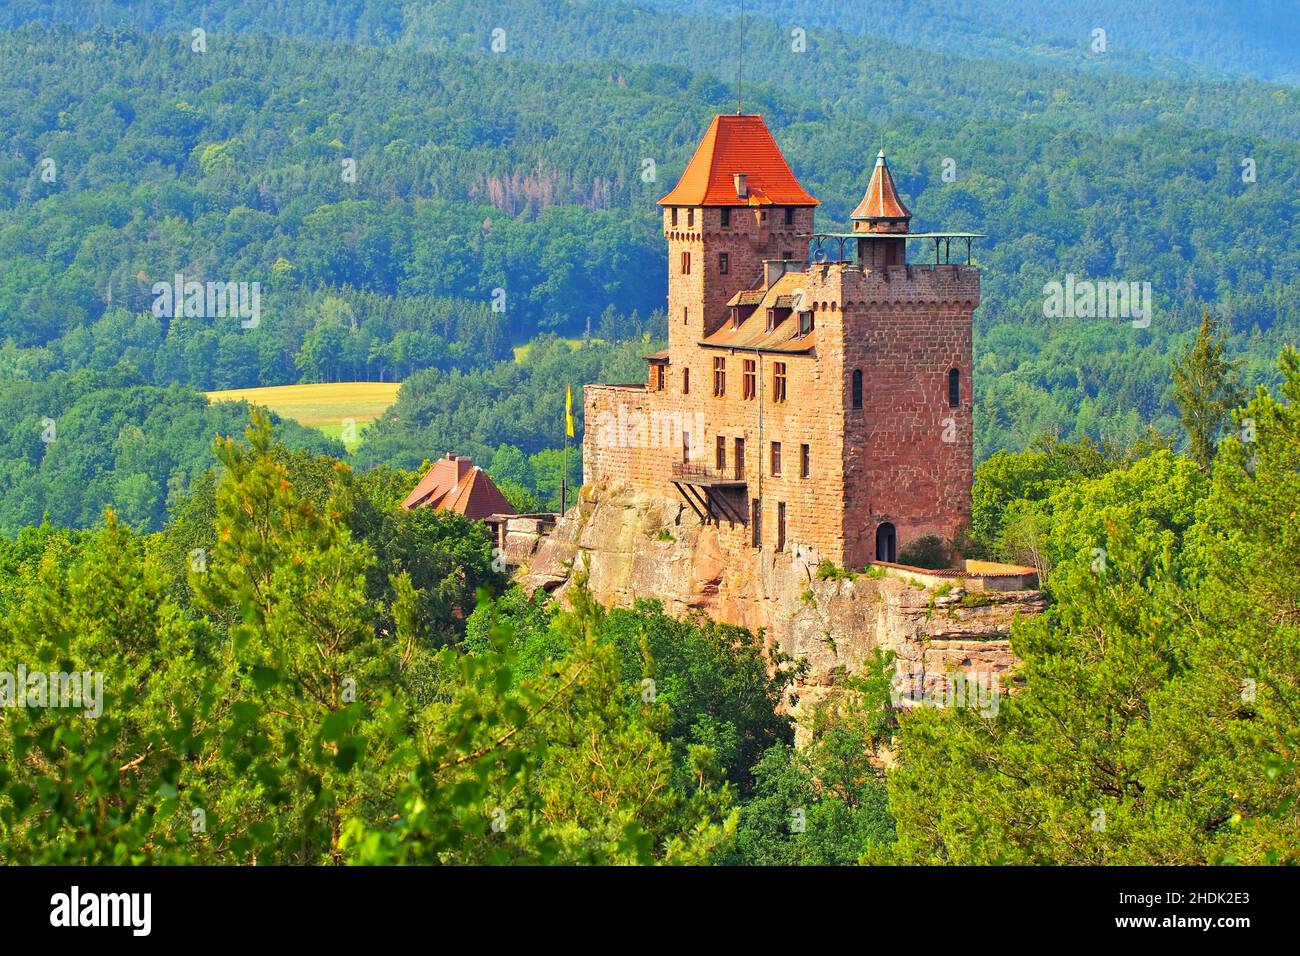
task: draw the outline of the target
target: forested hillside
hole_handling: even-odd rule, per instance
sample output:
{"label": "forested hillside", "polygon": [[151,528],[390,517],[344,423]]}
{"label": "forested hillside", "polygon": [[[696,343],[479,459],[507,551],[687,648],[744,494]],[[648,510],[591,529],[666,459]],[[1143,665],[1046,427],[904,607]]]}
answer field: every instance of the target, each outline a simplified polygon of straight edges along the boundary
{"label": "forested hillside", "polygon": [[[673,183],[712,112],[733,108],[732,66],[716,56],[718,34],[733,32],[730,19],[609,4],[512,4],[508,17],[476,4],[212,3],[203,10],[204,52],[196,52],[188,7],[161,1],[141,4],[13,4],[1,41],[0,132],[11,146],[0,162],[0,374],[9,383],[127,360],[147,383],[212,389],[311,381],[408,378],[421,369],[472,372],[509,359],[509,347],[545,330],[578,336],[608,316],[606,339],[654,337],[666,276],[655,201]],[[1208,305],[1225,323],[1252,382],[1273,382],[1272,358],[1300,325],[1295,220],[1300,194],[1300,112],[1295,89],[1247,82],[1076,70],[1068,65],[985,58],[979,43],[941,54],[815,22],[804,53],[760,7],[747,26],[747,108],[763,111],[800,179],[821,199],[821,228],[840,228],[863,189],[881,135],[917,225],[988,232],[976,250],[986,293],[976,319],[977,455],[1025,446],[1041,434],[1130,441],[1151,424],[1168,433],[1175,423],[1165,368]],[[1069,274],[1150,282],[1157,313],[1148,329],[1106,320],[1043,318],[1043,284]],[[258,322],[154,315],[155,286],[182,280],[260,283]],[[456,426],[401,440],[481,448],[517,443],[508,427]],[[388,443],[411,426],[394,412],[373,437]],[[558,375],[578,388],[595,365],[578,359]],[[361,448],[358,461],[382,461],[382,450]],[[491,48],[496,28],[505,29],[503,51]]]}

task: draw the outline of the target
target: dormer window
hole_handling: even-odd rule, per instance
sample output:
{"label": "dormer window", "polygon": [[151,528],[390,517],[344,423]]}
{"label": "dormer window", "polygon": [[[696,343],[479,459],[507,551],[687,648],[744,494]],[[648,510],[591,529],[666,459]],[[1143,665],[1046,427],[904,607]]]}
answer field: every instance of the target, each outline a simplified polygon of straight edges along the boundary
{"label": "dormer window", "polygon": [[810,311],[803,311],[799,313],[799,334],[802,336],[806,335],[813,331],[814,325],[813,313]]}
{"label": "dormer window", "polygon": [[773,331],[776,325],[776,308],[768,308],[766,313],[767,317],[767,331]]}

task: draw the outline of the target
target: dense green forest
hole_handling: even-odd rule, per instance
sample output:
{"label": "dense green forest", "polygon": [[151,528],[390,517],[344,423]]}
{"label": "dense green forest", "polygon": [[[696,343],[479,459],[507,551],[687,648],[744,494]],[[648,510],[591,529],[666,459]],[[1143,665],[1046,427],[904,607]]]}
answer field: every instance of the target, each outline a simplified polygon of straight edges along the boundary
{"label": "dense green forest", "polygon": [[[785,705],[802,668],[744,629],[667,617],[655,602],[605,611],[578,589],[570,610],[527,596],[504,577],[485,527],[456,516],[397,509],[425,461],[452,450],[483,464],[520,510],[552,509],[581,479],[582,402],[565,475],[564,386],[639,380],[665,333],[666,261],[656,200],[675,182],[712,115],[735,108],[738,36],[734,5],[716,0],[518,0],[505,7],[459,0],[207,0],[11,0],[0,7],[0,560],[0,676],[24,667],[103,672],[103,714],[91,722],[61,708],[0,708],[0,863],[1266,863],[1299,861],[1300,575],[1300,93],[1295,20],[1282,0],[1241,8],[1214,0],[1063,7],[1026,0],[928,0],[900,7],[750,0],[745,33],[743,108],[762,113],[829,231],[846,227],[882,139],[915,227],[978,230],[984,301],[975,315],[975,494],[965,554],[1035,564],[1052,605],[1012,629],[1020,686],[991,719],[961,708],[902,713],[890,699],[888,657],[870,660],[809,718],[803,747]],[[320,432],[202,396],[211,388],[400,379],[399,397],[350,450]],[[1070,276],[1151,283],[1153,321],[1046,317],[1045,284]],[[159,308],[176,281],[256,286],[253,311]],[[1107,51],[1089,49],[1096,26],[1107,29]]]}
{"label": "dense green forest", "polygon": [[[524,441],[510,416],[456,415],[430,431],[431,405],[445,396],[446,373],[509,378],[510,347],[547,330],[574,337],[605,324],[604,342],[660,336],[666,267],[654,201],[673,183],[712,112],[733,107],[732,65],[717,56],[718,35],[732,28],[705,5],[655,12],[616,3],[513,3],[507,18],[474,4],[323,3],[256,5],[228,0],[205,5],[199,26],[184,3],[143,3],[9,4],[0,38],[0,249],[0,391],[59,372],[130,365],[146,384],[204,389],[354,379],[408,380],[410,393],[356,453],[359,465],[397,458],[405,468],[450,449],[482,456],[502,447],[556,446],[549,425]],[[800,179],[822,200],[821,228],[840,228],[862,192],[881,135],[918,226],[979,230],[985,301],[976,315],[976,450],[979,458],[1047,436],[1121,442],[1176,424],[1166,368],[1208,304],[1225,323],[1251,383],[1277,384],[1271,360],[1300,326],[1300,236],[1293,227],[1300,195],[1300,114],[1295,87],[1196,75],[1092,70],[1029,58],[1013,62],[971,43],[958,56],[810,18],[806,52],[793,53],[786,28],[758,9],[747,24],[747,108],[763,111]],[[1043,318],[1043,285],[1068,274],[1151,282],[1156,314],[1148,329],[1113,320]],[[155,314],[155,283],[183,280],[260,284],[259,320]],[[579,387],[606,366],[579,354],[555,378]],[[158,499],[192,476],[173,472],[151,490]],[[34,431],[50,410],[28,405],[23,413]],[[504,51],[491,49],[496,28],[506,29]]]}
{"label": "dense green forest", "polygon": [[[65,671],[105,671],[92,722],[65,707],[8,708],[0,724],[0,746],[17,759],[0,767],[0,859],[49,863],[722,863],[768,865],[874,863],[1097,864],[1294,863],[1299,859],[1300,595],[1300,352],[1282,354],[1282,402],[1263,391],[1229,417],[1203,463],[1158,447],[1120,456],[1085,442],[1002,454],[980,469],[974,544],[998,552],[1029,540],[1009,524],[1032,524],[1053,607],[1012,626],[1022,688],[989,714],[965,707],[896,709],[889,693],[891,658],[879,654],[805,720],[812,740],[795,749],[791,717],[777,712],[801,666],[737,627],[666,617],[654,602],[606,612],[579,589],[570,611],[524,593],[497,573],[486,528],[459,516],[395,508],[411,476],[382,466],[357,474],[339,461],[275,445],[266,419],[255,419],[245,441],[217,440],[221,475],[196,484],[165,531],[142,537],[111,516],[94,532],[35,526],[0,544],[0,673],[36,660]],[[1191,421],[1210,407],[1223,378],[1186,407]],[[1205,368],[1210,345],[1185,367]]]}

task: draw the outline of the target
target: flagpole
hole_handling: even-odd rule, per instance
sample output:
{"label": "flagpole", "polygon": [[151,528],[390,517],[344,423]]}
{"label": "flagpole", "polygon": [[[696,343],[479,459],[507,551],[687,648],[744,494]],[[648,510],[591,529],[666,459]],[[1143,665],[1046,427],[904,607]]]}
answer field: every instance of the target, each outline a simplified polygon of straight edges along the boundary
{"label": "flagpole", "polygon": [[561,515],[567,511],[567,471],[568,449],[569,445],[568,438],[568,430],[566,424],[564,442],[564,462],[561,486],[562,501],[561,506]]}

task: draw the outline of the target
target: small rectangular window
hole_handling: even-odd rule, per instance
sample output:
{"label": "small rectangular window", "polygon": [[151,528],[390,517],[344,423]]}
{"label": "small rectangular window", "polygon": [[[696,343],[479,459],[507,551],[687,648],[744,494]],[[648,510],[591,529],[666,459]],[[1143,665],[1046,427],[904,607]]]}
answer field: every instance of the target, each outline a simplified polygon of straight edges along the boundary
{"label": "small rectangular window", "polygon": [[681,256],[681,274],[686,275],[690,275],[690,255],[689,251],[682,251]]}
{"label": "small rectangular window", "polygon": [[810,444],[801,444],[800,465],[800,477],[805,479],[810,477],[811,468],[810,453]]}
{"label": "small rectangular window", "polygon": [[734,468],[736,480],[740,480],[744,478],[745,470],[745,439],[737,437],[734,442]]}
{"label": "small rectangular window", "polygon": [[785,207],[784,214],[785,218],[784,221],[786,225],[794,225],[794,215],[795,211],[793,207]]}
{"label": "small rectangular window", "polygon": [[715,357],[713,361],[713,389],[715,397],[721,397],[725,395],[725,358],[721,357]]}
{"label": "small rectangular window", "polygon": [[689,311],[687,307],[683,307],[683,325],[688,324]]}
{"label": "small rectangular window", "polygon": [[729,227],[730,225],[731,209],[729,208],[725,207],[721,209],[721,227]]}
{"label": "small rectangular window", "polygon": [[682,437],[682,458],[683,462],[689,462],[690,458],[690,437],[689,432],[683,430]]}
{"label": "small rectangular window", "polygon": [[776,543],[775,547],[776,551],[780,552],[785,550],[786,536],[786,504],[780,501],[777,506],[777,520]]}
{"label": "small rectangular window", "polygon": [[755,399],[757,390],[756,381],[756,364],[755,360],[747,359],[743,361],[742,394],[743,399],[748,400]]}
{"label": "small rectangular window", "polygon": [[678,208],[674,207],[671,210],[671,225],[675,227],[678,225]]}
{"label": "small rectangular window", "polygon": [[656,390],[663,390],[665,387],[665,380],[666,372],[664,364],[656,364]]}
{"label": "small rectangular window", "polygon": [[729,271],[729,255],[726,253],[719,253],[719,270],[720,274],[727,274]]}
{"label": "small rectangular window", "polygon": [[690,390],[690,371],[689,367],[684,367],[682,371],[682,390],[683,394],[689,394]]}
{"label": "small rectangular window", "polygon": [[690,227],[694,225],[694,209],[690,207],[687,211],[687,226]]}
{"label": "small rectangular window", "polygon": [[786,363],[782,362],[775,362],[773,368],[774,372],[773,377],[773,401],[777,404],[783,404],[786,400]]}
{"label": "small rectangular window", "polygon": [[719,472],[723,471],[726,466],[726,440],[725,436],[719,435],[716,439],[716,467]]}
{"label": "small rectangular window", "polygon": [[751,500],[751,514],[752,546],[756,548],[761,547],[762,538],[761,527],[761,503],[760,499],[755,498]]}
{"label": "small rectangular window", "polygon": [[773,441],[771,444],[771,475],[774,477],[780,477],[782,472],[782,467],[781,458],[782,454],[780,442]]}
{"label": "small rectangular window", "polygon": [[800,326],[799,334],[802,336],[809,334],[814,328],[813,313],[809,311],[799,312]]}

